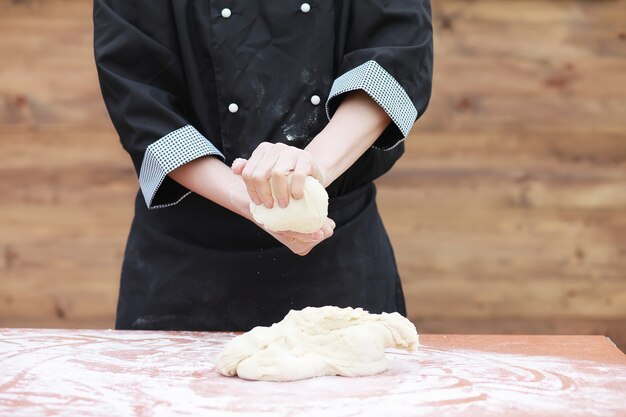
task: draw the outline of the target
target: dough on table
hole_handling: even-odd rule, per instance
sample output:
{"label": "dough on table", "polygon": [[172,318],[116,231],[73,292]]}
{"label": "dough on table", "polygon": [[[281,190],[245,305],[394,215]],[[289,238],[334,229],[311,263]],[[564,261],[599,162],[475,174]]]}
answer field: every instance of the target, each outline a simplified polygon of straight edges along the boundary
{"label": "dough on table", "polygon": [[[319,181],[309,175],[305,180],[303,196],[299,199],[290,198],[289,203],[286,208],[281,208],[278,204],[273,189],[274,203],[273,208],[269,209],[262,204],[257,206],[254,202],[250,202],[250,210],[255,220],[269,230],[277,232],[284,231],[291,231],[303,233],[312,233],[318,231],[322,226],[328,214],[328,195],[326,191]],[[291,173],[288,177],[289,184],[291,184]]]}
{"label": "dough on table", "polygon": [[415,326],[407,319],[398,313],[370,314],[360,308],[342,308],[330,306],[315,308],[310,306],[302,310],[291,310],[283,320],[269,327],[258,327],[229,341],[215,362],[217,370],[223,375],[255,380],[285,381],[296,380],[319,376],[339,375],[344,376],[363,376],[377,374],[387,369],[384,348],[396,348],[412,351],[417,348],[419,341]]}

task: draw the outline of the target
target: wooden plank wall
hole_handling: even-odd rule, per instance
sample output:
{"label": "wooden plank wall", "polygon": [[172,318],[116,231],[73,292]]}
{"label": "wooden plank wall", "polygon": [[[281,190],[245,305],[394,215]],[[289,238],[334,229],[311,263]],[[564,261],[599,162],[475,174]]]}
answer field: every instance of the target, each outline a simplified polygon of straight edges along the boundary
{"label": "wooden plank wall", "polygon": [[[622,348],[626,348],[626,25],[626,1],[435,0],[433,5],[436,30],[436,74],[431,108],[413,130],[405,157],[379,184],[379,204],[398,256],[411,316],[421,332],[560,333],[608,333]],[[128,159],[120,147],[101,100],[92,57],[91,0],[0,0],[0,327],[112,327],[121,259],[137,183]]]}

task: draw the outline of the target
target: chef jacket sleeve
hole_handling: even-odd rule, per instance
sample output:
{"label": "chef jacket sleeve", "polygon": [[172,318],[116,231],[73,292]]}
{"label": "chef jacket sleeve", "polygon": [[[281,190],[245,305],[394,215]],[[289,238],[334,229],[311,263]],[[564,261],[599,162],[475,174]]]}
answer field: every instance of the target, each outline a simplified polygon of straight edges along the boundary
{"label": "chef jacket sleeve", "polygon": [[222,154],[212,143],[190,124],[185,107],[185,76],[179,57],[175,27],[172,17],[170,0],[131,1],[125,0],[94,0],[93,18],[94,22],[94,53],[101,90],[109,113],[124,148],[130,155],[139,178],[141,191],[149,208],[159,208],[176,204],[191,192],[168,176],[169,172],[201,156],[214,155],[224,158]]}
{"label": "chef jacket sleeve", "polygon": [[341,102],[341,97],[347,92],[360,89],[364,91],[386,111],[392,121],[373,146],[384,150],[391,149],[405,139],[413,125],[426,109],[430,100],[432,81],[433,51],[431,9],[429,0],[352,0],[345,39],[345,52],[338,71],[338,76],[334,81],[326,103],[326,110],[329,121]]}

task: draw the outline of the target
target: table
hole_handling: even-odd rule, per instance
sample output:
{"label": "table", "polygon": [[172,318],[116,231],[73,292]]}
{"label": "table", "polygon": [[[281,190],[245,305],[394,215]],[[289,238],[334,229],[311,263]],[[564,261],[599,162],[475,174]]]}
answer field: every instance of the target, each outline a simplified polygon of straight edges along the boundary
{"label": "table", "polygon": [[221,376],[213,369],[212,360],[235,333],[94,330],[0,329],[0,416],[82,416],[134,416],[268,416],[475,416],[626,416],[626,357],[604,336],[567,336],[421,335],[421,348],[416,353],[388,350],[389,370],[379,375],[359,378],[327,377],[291,382],[261,382]]}

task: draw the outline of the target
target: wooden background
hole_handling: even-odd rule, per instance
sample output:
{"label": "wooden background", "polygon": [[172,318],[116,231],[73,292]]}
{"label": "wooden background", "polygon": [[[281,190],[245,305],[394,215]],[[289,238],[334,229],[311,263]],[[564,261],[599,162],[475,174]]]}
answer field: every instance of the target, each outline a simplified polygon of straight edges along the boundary
{"label": "wooden background", "polygon": [[[623,349],[626,343],[626,1],[563,1],[433,0],[436,35],[435,87],[431,107],[412,132],[405,158],[380,183],[380,207],[395,247],[405,285],[410,315],[421,332],[498,333],[598,333],[610,335]],[[137,185],[129,160],[120,147],[100,96],[92,58],[91,0],[0,0],[0,327],[112,327],[122,253],[132,213],[131,204]]]}

